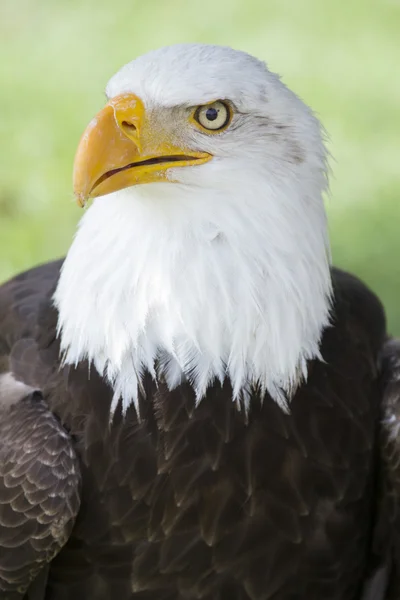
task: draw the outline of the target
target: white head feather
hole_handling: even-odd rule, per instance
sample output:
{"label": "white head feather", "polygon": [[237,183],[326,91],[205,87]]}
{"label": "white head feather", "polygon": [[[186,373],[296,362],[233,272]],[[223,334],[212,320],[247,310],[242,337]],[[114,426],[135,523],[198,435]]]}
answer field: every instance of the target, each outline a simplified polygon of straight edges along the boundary
{"label": "white head feather", "polygon": [[[175,136],[193,150],[210,152],[214,158],[205,164],[171,169],[168,176],[174,181],[139,185],[96,199],[85,214],[66,259],[55,295],[62,349],[67,363],[75,364],[86,358],[110,381],[115,390],[113,410],[120,399],[124,410],[137,401],[141,375],[148,369],[154,378],[164,377],[171,390],[185,378],[190,381],[199,402],[215,379],[231,379],[234,400],[242,399],[247,409],[251,386],[257,384],[283,407],[300,380],[307,376],[307,360],[319,357],[320,337],[329,320],[331,286],[326,218],[322,196],[326,186],[326,155],[318,122],[308,107],[257,59],[229,48],[201,45],[179,45],[156,50],[124,66],[109,82],[106,93],[110,97],[131,91],[141,98],[147,110],[169,125]],[[230,100],[237,110],[229,128],[219,135],[205,135],[181,116],[188,108],[220,99]]]}

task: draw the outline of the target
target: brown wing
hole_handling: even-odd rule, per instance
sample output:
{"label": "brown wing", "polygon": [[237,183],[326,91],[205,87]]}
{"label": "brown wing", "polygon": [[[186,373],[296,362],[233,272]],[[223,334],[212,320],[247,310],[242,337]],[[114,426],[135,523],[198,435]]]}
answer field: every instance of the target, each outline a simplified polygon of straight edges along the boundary
{"label": "brown wing", "polygon": [[382,414],[381,449],[383,462],[381,500],[381,521],[388,524],[389,530],[385,532],[387,538],[391,539],[392,566],[387,596],[387,600],[398,600],[400,596],[400,340],[390,339],[384,345],[382,353],[382,383],[383,391]]}
{"label": "brown wing", "polygon": [[[2,593],[17,591],[23,593],[45,564],[51,560],[67,541],[79,508],[80,473],[77,458],[69,437],[47,406],[37,391],[27,397],[0,410],[0,589]],[[8,403],[8,398],[0,398],[1,403]]]}
{"label": "brown wing", "polygon": [[[46,319],[52,318],[48,310],[41,311],[41,303],[48,295],[58,276],[59,263],[28,272],[2,287],[0,291],[0,597],[5,600],[22,597],[36,576],[66,543],[78,512],[80,501],[80,468],[70,437],[53,414],[48,409],[40,390],[58,367],[56,355],[51,349],[51,339],[46,343],[46,335],[54,336],[54,327],[46,325]],[[38,352],[38,339],[42,348]]]}

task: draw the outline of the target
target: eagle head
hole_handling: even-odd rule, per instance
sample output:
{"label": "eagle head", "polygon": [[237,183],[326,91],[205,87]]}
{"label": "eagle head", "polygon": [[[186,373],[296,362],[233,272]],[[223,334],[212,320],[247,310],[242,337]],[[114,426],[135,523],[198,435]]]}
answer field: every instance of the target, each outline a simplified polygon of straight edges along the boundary
{"label": "eagle head", "polygon": [[137,402],[142,374],[149,371],[154,379],[164,378],[171,389],[185,379],[192,384],[197,401],[201,401],[210,385],[230,379],[233,399],[248,405],[249,392],[255,384],[285,408],[299,381],[307,375],[307,360],[319,357],[319,341],[329,318],[331,288],[326,220],[322,196],[326,186],[326,157],[320,125],[308,107],[256,58],[230,48],[187,43],[160,49],[131,61],[112,77],[106,88],[107,104],[87,126],[78,147],[74,168],[74,191],[81,206],[93,199],[82,220],[63,268],[54,300],[59,311],[59,331],[66,362],[75,363],[87,358],[114,386],[116,403],[120,398],[124,407]]}

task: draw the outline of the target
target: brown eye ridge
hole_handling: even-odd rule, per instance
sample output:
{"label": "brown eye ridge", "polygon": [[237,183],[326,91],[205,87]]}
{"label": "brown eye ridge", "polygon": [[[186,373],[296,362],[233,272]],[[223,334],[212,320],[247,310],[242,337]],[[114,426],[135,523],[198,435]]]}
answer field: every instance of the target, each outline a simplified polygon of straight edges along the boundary
{"label": "brown eye ridge", "polygon": [[232,115],[230,106],[226,103],[222,101],[217,101],[210,104],[197,107],[193,116],[194,120],[204,129],[213,132],[219,132],[225,129],[230,123]]}

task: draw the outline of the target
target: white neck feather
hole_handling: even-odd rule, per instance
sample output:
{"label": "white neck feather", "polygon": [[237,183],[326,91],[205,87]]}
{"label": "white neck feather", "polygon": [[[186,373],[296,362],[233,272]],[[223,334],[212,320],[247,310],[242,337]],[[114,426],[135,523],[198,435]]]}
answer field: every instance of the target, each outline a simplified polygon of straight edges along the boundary
{"label": "white neck feather", "polygon": [[258,383],[283,408],[301,379],[307,377],[307,360],[318,357],[321,334],[329,319],[331,286],[325,213],[321,196],[325,177],[322,171],[318,177],[265,179],[265,174],[252,173],[252,181],[235,182],[235,189],[228,180],[217,191],[191,185],[162,183],[137,186],[96,200],[84,216],[65,262],[55,296],[55,304],[59,311],[59,332],[66,363],[75,364],[86,358],[109,380],[115,391],[112,411],[121,399],[124,412],[132,402],[138,409],[138,389],[143,371],[148,370],[155,379],[163,376],[171,390],[185,378],[190,381],[199,402],[215,379],[223,381],[227,376],[233,385],[233,400],[241,400],[247,410],[251,385]]}

